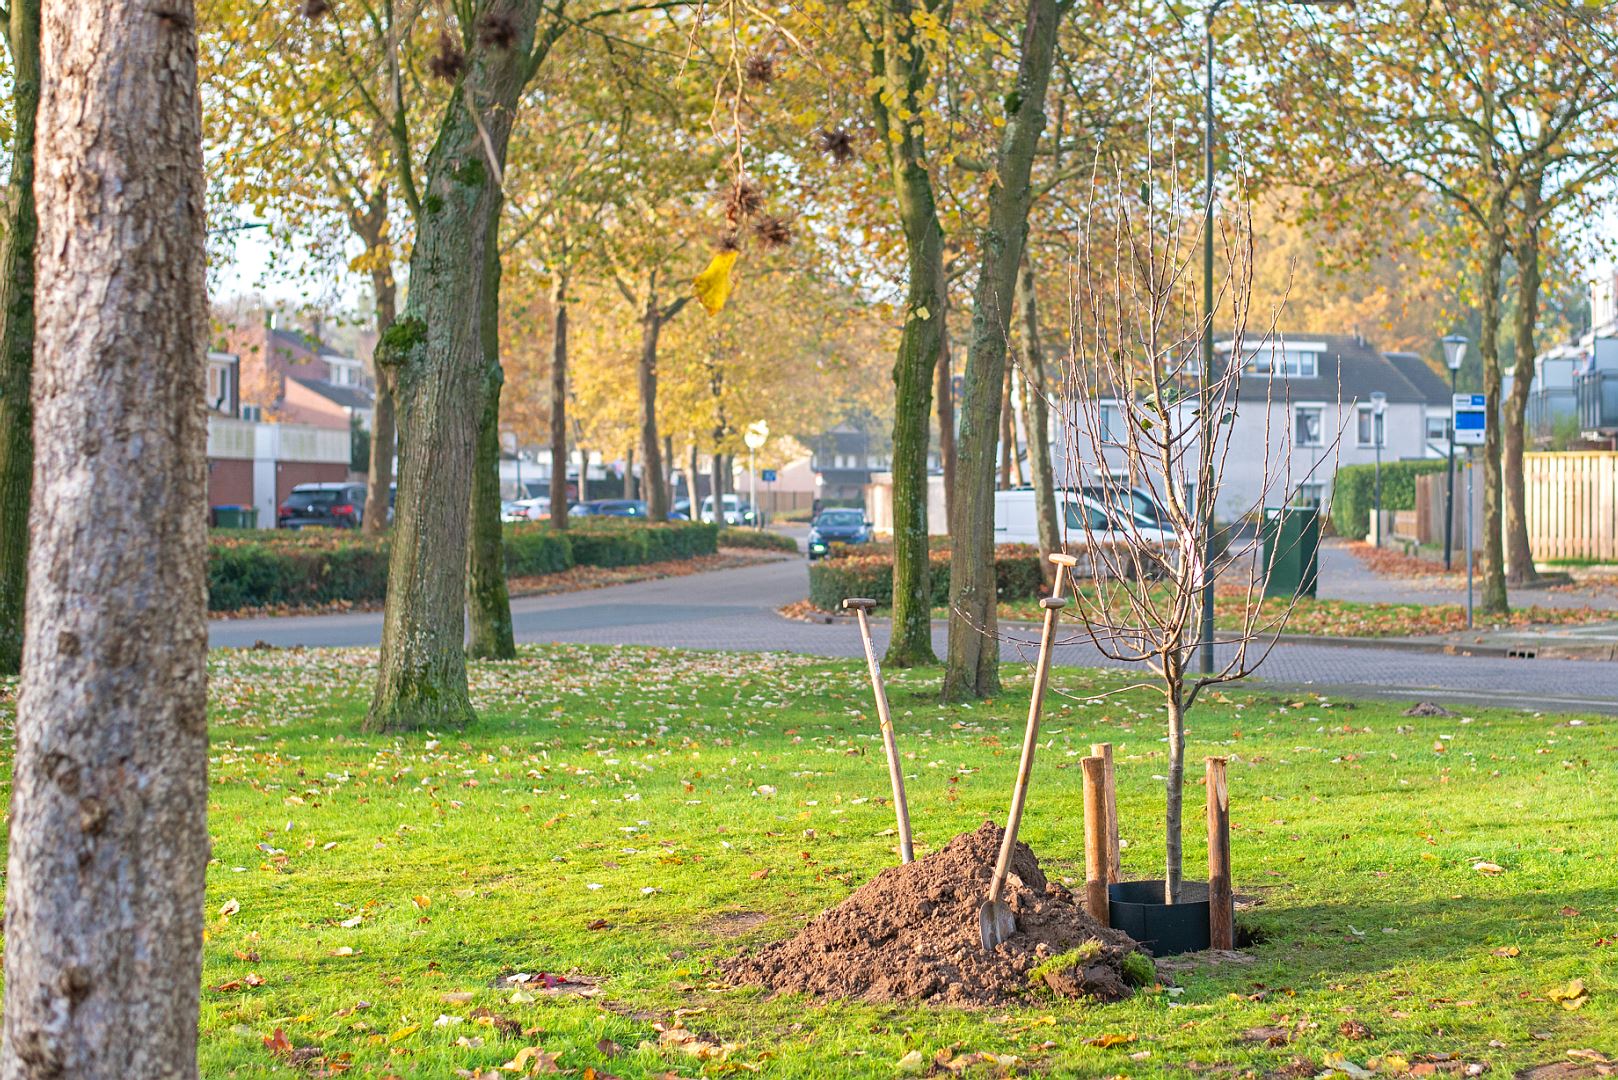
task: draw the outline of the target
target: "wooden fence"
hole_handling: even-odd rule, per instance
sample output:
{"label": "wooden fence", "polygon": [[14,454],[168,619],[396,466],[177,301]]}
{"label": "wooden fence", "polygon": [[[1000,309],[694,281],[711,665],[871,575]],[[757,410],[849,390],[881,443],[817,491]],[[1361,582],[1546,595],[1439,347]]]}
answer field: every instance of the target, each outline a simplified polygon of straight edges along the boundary
{"label": "wooden fence", "polygon": [[1531,453],[1525,455],[1526,516],[1530,543],[1536,561],[1569,560],[1618,561],[1618,453],[1607,451]]}

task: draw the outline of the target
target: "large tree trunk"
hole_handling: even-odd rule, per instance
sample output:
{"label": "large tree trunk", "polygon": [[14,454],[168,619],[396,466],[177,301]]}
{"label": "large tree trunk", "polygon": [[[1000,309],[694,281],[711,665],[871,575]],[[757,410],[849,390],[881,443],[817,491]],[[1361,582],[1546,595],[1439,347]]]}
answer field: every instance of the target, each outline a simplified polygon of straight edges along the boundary
{"label": "large tree trunk", "polygon": [[959,488],[951,527],[950,632],[944,684],[945,699],[982,698],[998,692],[997,587],[994,558],[994,456],[999,428],[1007,340],[1031,197],[1030,168],[1045,121],[1043,106],[1054,55],[1058,13],[1055,0],[1029,0],[1016,85],[1007,99],[1017,106],[1008,116],[995,164],[1001,186],[992,189],[988,224],[981,239],[979,275],[974,287],[972,328],[965,374],[958,451]]}
{"label": "large tree trunk", "polygon": [[1505,575],[1503,545],[1502,424],[1501,392],[1502,378],[1499,354],[1499,332],[1502,320],[1500,294],[1506,239],[1502,212],[1495,210],[1487,230],[1481,286],[1483,293],[1480,341],[1487,420],[1483,450],[1483,517],[1482,526],[1484,578],[1480,610],[1487,615],[1500,615],[1509,611]]}
{"label": "large tree trunk", "polygon": [[1505,554],[1508,585],[1526,585],[1538,580],[1527,530],[1524,466],[1526,414],[1535,367],[1535,335],[1540,299],[1540,207],[1542,176],[1532,171],[1524,180],[1523,227],[1514,250],[1519,271],[1514,333],[1516,364],[1512,386],[1502,408]]}
{"label": "large tree trunk", "polygon": [[1023,392],[1031,477],[1033,485],[1042,570],[1048,587],[1054,585],[1054,566],[1047,557],[1061,549],[1061,534],[1054,493],[1055,481],[1050,451],[1049,411],[1044,360],[1038,323],[1036,282],[1033,267],[1025,247],[1019,270],[1018,294],[1021,317],[1020,338],[1022,349]]}
{"label": "large tree trunk", "polygon": [[500,195],[496,181],[503,167],[516,101],[528,74],[538,0],[516,0],[504,9],[516,33],[514,43],[498,35],[479,35],[470,49],[463,78],[445,103],[438,134],[426,164],[423,209],[417,220],[406,312],[389,332],[389,359],[396,364],[396,409],[404,435],[378,680],[366,727],[370,731],[462,727],[474,718],[466,681],[464,642],[469,527],[467,509],[480,423],[483,417],[488,363],[483,331],[493,282],[488,280]]}
{"label": "large tree trunk", "polygon": [[13,128],[6,218],[0,256],[0,676],[18,673],[22,659],[30,493],[33,464],[31,384],[34,344],[34,261],[37,224],[33,191],[35,120],[39,99],[39,0],[12,0],[9,11]]}
{"label": "large tree trunk", "polygon": [[157,11],[145,0],[52,0],[44,8],[41,69],[52,74],[41,86],[36,186],[39,215],[35,476],[24,662],[17,713],[5,906],[4,1011],[0,1077],[15,1080],[55,1077],[196,1077],[205,869],[208,861],[206,691],[206,392],[205,205],[194,10],[185,0],[169,0]]}
{"label": "large tree trunk", "polygon": [[698,511],[700,503],[698,477],[699,461],[698,449],[695,436],[693,433],[688,453],[687,485],[688,487],[687,496],[689,504],[688,513],[690,520],[694,521],[698,520]]}
{"label": "large tree trunk", "polygon": [[516,652],[504,562],[501,479],[500,399],[504,378],[499,346],[499,309],[501,266],[498,242],[500,202],[496,200],[486,254],[484,316],[481,336],[486,366],[482,414],[479,425],[470,498],[471,538],[468,550],[467,603],[470,638],[469,654],[482,659],[513,659]]}
{"label": "large tree trunk", "polygon": [[939,454],[942,471],[946,521],[953,511],[956,462],[955,417],[952,371],[948,322],[947,275],[941,267],[939,274],[940,291],[939,296],[940,330],[937,368],[935,375],[935,392],[937,420],[939,431]]}
{"label": "large tree trunk", "polygon": [[933,382],[944,337],[942,236],[921,126],[889,115],[888,101],[912,112],[920,112],[927,82],[924,43],[916,39],[911,0],[892,0],[884,11],[883,43],[875,65],[883,90],[873,94],[873,110],[889,160],[899,219],[906,241],[908,279],[901,336],[893,371],[894,411],[891,465],[893,526],[892,630],[884,661],[890,666],[905,667],[936,662],[931,637],[931,584],[927,514],[929,425]]}
{"label": "large tree trunk", "polygon": [[[394,415],[391,371],[384,365],[373,363],[376,381],[368,474],[367,496],[363,524],[364,531],[370,535],[380,535],[389,528],[390,490],[393,482],[396,429]],[[392,325],[396,316],[396,285],[390,266],[372,271],[373,290],[376,298],[376,328],[380,339]]]}
{"label": "large tree trunk", "polygon": [[725,478],[724,473],[725,455],[717,449],[717,440],[723,438],[724,430],[721,426],[715,431],[716,447],[710,462],[710,479],[712,506],[712,514],[710,520],[722,527],[725,525],[723,499]]}
{"label": "large tree trunk", "polygon": [[[566,479],[567,463],[568,314],[565,277],[558,274],[552,288],[552,306],[553,322],[550,391],[550,457],[551,461],[550,518],[553,527],[560,530],[567,528],[568,512]],[[583,500],[583,473],[581,468],[579,500]]]}

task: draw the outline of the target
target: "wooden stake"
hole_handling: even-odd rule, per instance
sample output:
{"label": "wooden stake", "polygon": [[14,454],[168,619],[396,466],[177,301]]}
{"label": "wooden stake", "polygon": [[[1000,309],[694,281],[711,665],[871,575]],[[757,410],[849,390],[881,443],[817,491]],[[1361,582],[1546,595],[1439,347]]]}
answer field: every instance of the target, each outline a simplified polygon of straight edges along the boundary
{"label": "wooden stake", "polygon": [[1229,835],[1229,801],[1226,772],[1227,758],[1209,756],[1206,760],[1206,779],[1210,924],[1210,943],[1212,949],[1229,950],[1234,948],[1233,905]]}
{"label": "wooden stake", "polygon": [[1091,916],[1103,927],[1110,926],[1109,902],[1107,880],[1107,846],[1108,825],[1106,813],[1105,786],[1106,772],[1104,759],[1097,756],[1083,758],[1086,885],[1086,906]]}
{"label": "wooden stake", "polygon": [[1120,828],[1117,807],[1116,786],[1112,743],[1093,743],[1091,751],[1092,756],[1100,756],[1105,761],[1105,812],[1108,825],[1107,844],[1107,882],[1114,885],[1121,880],[1121,859]]}

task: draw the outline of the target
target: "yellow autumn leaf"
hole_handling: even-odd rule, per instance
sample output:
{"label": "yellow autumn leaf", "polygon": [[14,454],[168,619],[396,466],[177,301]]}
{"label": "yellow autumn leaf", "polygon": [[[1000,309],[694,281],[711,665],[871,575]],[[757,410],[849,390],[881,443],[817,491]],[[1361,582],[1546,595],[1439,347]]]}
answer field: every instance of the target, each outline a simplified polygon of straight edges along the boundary
{"label": "yellow autumn leaf", "polygon": [[1550,991],[1548,996],[1554,1001],[1558,1002],[1563,1008],[1570,1011],[1579,1009],[1589,1000],[1588,991],[1582,979],[1575,978],[1569,982],[1565,988],[1557,988]]}
{"label": "yellow autumn leaf", "polygon": [[731,272],[739,253],[733,249],[716,253],[709,264],[694,280],[694,294],[711,316],[716,315],[724,308],[731,291]]}
{"label": "yellow autumn leaf", "polygon": [[419,1030],[420,1024],[413,1024],[399,1029],[388,1036],[386,1041],[391,1044],[398,1042]]}
{"label": "yellow autumn leaf", "polygon": [[414,906],[421,910],[426,910],[431,906],[431,902],[430,898],[424,895],[417,895],[412,898],[412,902]]}
{"label": "yellow autumn leaf", "polygon": [[1103,1048],[1109,1048],[1133,1043],[1137,1037],[1134,1033],[1107,1033],[1085,1041],[1091,1045]]}

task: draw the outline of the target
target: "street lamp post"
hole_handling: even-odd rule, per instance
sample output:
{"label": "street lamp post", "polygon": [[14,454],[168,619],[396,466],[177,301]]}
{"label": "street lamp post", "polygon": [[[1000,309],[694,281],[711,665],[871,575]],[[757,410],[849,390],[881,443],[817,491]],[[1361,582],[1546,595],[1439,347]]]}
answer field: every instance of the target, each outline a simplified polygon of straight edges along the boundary
{"label": "street lamp post", "polygon": [[1387,404],[1387,395],[1380,391],[1369,394],[1372,408],[1372,430],[1376,464],[1375,469],[1374,494],[1375,513],[1374,524],[1374,542],[1376,547],[1382,547],[1383,532],[1380,469],[1384,427],[1384,420]]}
{"label": "street lamp post", "polygon": [[1449,423],[1448,458],[1444,535],[1444,563],[1446,571],[1451,569],[1453,548],[1455,474],[1455,431],[1454,398],[1457,388],[1457,378],[1470,342],[1464,335],[1452,334],[1442,338],[1445,360],[1451,376],[1451,415]]}
{"label": "street lamp post", "polygon": [[767,423],[761,420],[749,426],[744,433],[744,441],[749,451],[750,499],[754,516],[754,529],[762,529],[762,515],[758,505],[757,490],[757,471],[754,458],[755,452],[763,447],[768,439],[769,431]]}

